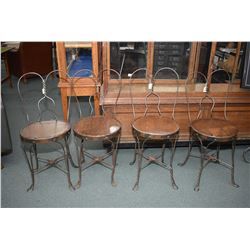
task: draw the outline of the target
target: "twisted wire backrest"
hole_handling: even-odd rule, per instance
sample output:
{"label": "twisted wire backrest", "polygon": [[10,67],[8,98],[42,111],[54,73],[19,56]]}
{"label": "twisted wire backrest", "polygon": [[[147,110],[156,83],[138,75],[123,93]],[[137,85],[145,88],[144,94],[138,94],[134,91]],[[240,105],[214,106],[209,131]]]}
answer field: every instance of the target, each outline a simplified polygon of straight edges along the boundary
{"label": "twisted wire backrest", "polygon": [[[77,95],[75,91],[75,88],[77,88],[77,82],[79,82],[81,78],[76,76],[80,74],[81,73],[85,72],[89,73],[90,77],[87,78],[89,79],[94,83],[95,87],[96,94],[99,94],[100,85],[98,84],[98,80],[96,76],[95,75],[92,70],[86,69],[80,69],[71,76],[71,96],[74,96],[76,100],[79,114],[80,117],[82,117],[82,112],[79,100],[78,101]],[[89,96],[89,100],[88,101],[90,109],[90,115],[93,115],[94,108],[91,102],[91,96]],[[84,78],[86,78],[85,76]]]}
{"label": "twisted wire backrest", "polygon": [[121,76],[119,72],[113,69],[102,69],[104,70],[100,71],[98,78],[98,82],[101,88],[100,91],[100,97],[102,105],[101,104],[102,112],[105,115],[106,112],[104,106],[104,100],[105,96],[103,86],[104,88],[104,84],[103,77],[104,73],[108,71],[109,75],[108,74],[108,79],[110,79],[110,74],[113,73],[117,76],[118,84],[119,84],[119,88],[117,96],[116,96],[114,108],[112,112],[112,115],[116,116],[116,110],[119,97],[120,97],[122,86]]}
{"label": "twisted wire backrest", "polygon": [[157,71],[156,72],[153,78],[153,80],[154,84],[157,79],[157,77],[161,72],[165,71],[165,72],[167,71],[173,73],[176,78],[171,78],[171,80],[177,79],[176,80],[176,94],[172,110],[172,119],[175,120],[175,111],[177,99],[179,91],[179,74],[173,69],[169,67],[165,67],[161,68]]}
{"label": "twisted wire backrest", "polygon": [[[71,85],[71,81],[70,77],[65,71],[59,70],[51,70],[53,71],[49,72],[45,78],[46,85],[48,85],[48,83],[52,75],[55,75],[57,72],[57,77],[60,78],[58,79],[64,83],[64,84],[67,83]],[[67,121],[69,117],[70,103],[70,97],[68,100]],[[65,75],[67,77],[63,78],[65,77],[61,77]]]}
{"label": "twisted wire backrest", "polygon": [[[202,96],[199,102],[199,107],[197,115],[195,119],[201,118],[203,115],[205,110],[209,110],[210,111],[205,113],[211,113],[214,107],[214,100],[208,94],[209,89],[208,88],[208,83],[207,78],[203,73],[199,72],[191,74],[186,80],[185,83],[185,92],[187,105],[188,113],[189,125],[192,121],[191,117],[190,104],[188,92],[188,83],[190,83],[192,84],[197,81],[198,77],[200,76],[203,78],[205,85],[203,89],[203,92],[206,94]],[[207,109],[209,105],[206,104],[210,102],[210,109]]]}
{"label": "twisted wire backrest", "polygon": [[213,97],[212,97],[207,93],[200,99],[199,106],[199,111],[197,115],[196,119],[204,118],[208,118],[208,119],[212,117],[212,115],[215,105],[215,101]]}
{"label": "twisted wire backrest", "polygon": [[[22,111],[24,112],[25,116],[27,122],[30,123],[31,121],[30,117],[26,109],[25,110],[24,100],[23,96],[21,92],[21,87],[20,85],[23,79],[29,75],[37,76],[41,79],[42,87],[41,91],[42,95],[41,99],[40,97],[37,103],[38,113],[38,121],[41,121],[44,114],[47,113],[51,113],[56,121],[58,119],[58,115],[56,111],[56,105],[55,101],[52,97],[48,95],[47,89],[47,85],[49,77],[53,72],[52,70],[44,79],[40,74],[39,74],[35,72],[29,72],[22,75],[19,79],[17,84],[18,92],[21,103]],[[50,103],[52,107],[50,108],[48,104],[49,103]],[[43,107],[45,107],[46,108],[42,108],[42,103],[43,105],[44,103]]]}
{"label": "twisted wire backrest", "polygon": [[159,115],[161,115],[160,106],[160,96],[156,93],[154,91],[154,85],[152,77],[148,75],[147,68],[139,68],[134,71],[134,72],[130,74],[129,79],[129,89],[131,102],[133,114],[134,119],[136,115],[134,104],[134,101],[132,93],[132,82],[137,78],[133,78],[134,75],[139,72],[145,72],[146,75],[146,79],[148,80],[148,89],[149,89],[146,93],[145,97],[144,98],[145,110],[144,115],[145,117],[148,111],[148,100],[150,96],[152,96],[156,97],[157,101],[157,110]]}
{"label": "twisted wire backrest", "polygon": [[212,81],[212,77],[213,79],[214,74],[219,73],[225,72],[223,73],[226,74],[228,82],[227,87],[227,88],[224,99],[225,99],[224,104],[224,119],[228,120],[227,115],[227,101],[230,89],[232,82],[232,80],[229,73],[226,70],[222,69],[219,69],[212,71],[208,79],[211,79],[211,83]]}

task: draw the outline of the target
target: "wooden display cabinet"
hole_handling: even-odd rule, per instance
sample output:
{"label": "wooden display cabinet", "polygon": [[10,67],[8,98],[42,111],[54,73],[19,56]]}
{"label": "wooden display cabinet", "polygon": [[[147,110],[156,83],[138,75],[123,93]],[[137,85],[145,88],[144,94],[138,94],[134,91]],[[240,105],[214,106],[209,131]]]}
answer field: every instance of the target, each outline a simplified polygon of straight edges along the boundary
{"label": "wooden display cabinet", "polygon": [[72,86],[67,80],[66,72],[72,78],[76,72],[83,68],[91,70],[96,77],[98,76],[99,72],[99,54],[100,56],[99,46],[97,42],[56,42],[56,46],[58,67],[60,79],[58,86],[60,88],[64,118],[66,121],[68,106],[67,97],[73,93],[77,96],[94,96],[94,106],[95,114],[99,114],[99,92],[96,93],[96,87],[94,81],[90,78],[93,78],[93,75],[89,75],[87,71],[79,73],[76,78],[78,78],[74,87],[74,91],[72,91]]}
{"label": "wooden display cabinet", "polygon": [[[224,69],[228,71],[233,80],[230,89],[227,107],[227,116],[239,129],[238,140],[250,140],[250,91],[240,87],[244,57],[245,43],[237,42],[230,43],[226,42],[133,42],[122,42],[116,43],[106,42],[102,44],[102,51],[103,55],[102,60],[103,68],[112,68],[121,73],[123,87],[116,111],[117,111],[117,118],[122,122],[122,130],[121,143],[127,143],[134,142],[130,125],[133,118],[131,103],[129,92],[129,74],[139,67],[146,67],[149,74],[153,75],[160,67],[170,67],[176,70],[180,76],[180,85],[176,109],[176,119],[180,126],[179,141],[187,141],[189,138],[189,127],[186,98],[184,85],[187,77],[192,75],[199,71],[208,76],[208,86],[212,95],[215,99],[216,103],[215,111],[214,115],[218,117],[223,116],[224,108],[225,95],[228,84],[227,78],[221,76],[216,80],[210,78],[211,72],[217,69]],[[174,81],[163,75],[161,79],[157,80],[155,84],[156,91],[160,94],[162,102],[162,110],[163,114],[170,114],[171,110],[170,106],[173,102],[175,95],[173,88]],[[138,116],[143,114],[144,108],[144,98],[147,88],[147,81],[144,75],[135,80],[133,86],[133,96]],[[105,89],[105,96],[101,105],[104,105],[107,110],[112,109],[117,93],[118,89],[114,80],[106,74],[104,75]],[[194,114],[198,107],[198,100],[203,94],[203,85],[195,81],[188,87],[192,89],[190,101],[190,108]]]}

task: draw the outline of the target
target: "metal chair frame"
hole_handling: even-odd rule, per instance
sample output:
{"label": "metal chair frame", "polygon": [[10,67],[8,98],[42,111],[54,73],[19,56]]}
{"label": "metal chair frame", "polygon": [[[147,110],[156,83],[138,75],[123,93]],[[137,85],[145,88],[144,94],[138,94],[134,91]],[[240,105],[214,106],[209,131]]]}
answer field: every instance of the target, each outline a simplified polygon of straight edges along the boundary
{"label": "metal chair frame", "polygon": [[[65,133],[56,138],[31,140],[24,138],[20,135],[21,142],[21,146],[31,174],[32,183],[26,191],[33,191],[35,186],[35,175],[36,175],[50,168],[54,167],[67,175],[68,184],[70,189],[75,187],[72,184],[70,174],[69,160],[71,159],[69,148],[70,124],[69,126],[69,130]],[[34,123],[40,123],[44,125],[42,117],[45,112],[49,112],[53,114],[55,122],[59,122],[55,108],[56,106],[54,99],[50,97],[47,93],[47,83],[50,76],[59,70],[53,70],[44,78],[39,74],[35,72],[29,72],[22,75],[19,79],[17,84],[18,92],[21,103],[22,110],[25,114],[27,126],[33,123],[30,118],[24,107],[24,101],[23,97],[21,93],[20,86],[22,79],[28,75],[36,75],[41,79],[42,83],[42,98],[39,99],[37,103],[38,113],[39,111],[38,119]],[[38,157],[37,146],[39,144],[50,144],[53,143],[59,145],[62,152],[56,150],[62,155],[54,159],[47,159]],[[41,109],[41,103],[47,100],[53,105],[53,109]],[[63,159],[65,163],[66,169],[59,164]],[[40,167],[39,163],[43,163],[44,165]],[[28,149],[26,144],[28,143]]]}
{"label": "metal chair frame", "polygon": [[[177,83],[176,96],[173,107],[172,116],[172,120],[176,121],[175,120],[175,110],[179,87],[179,76],[177,72],[171,68],[165,67],[160,69],[155,73],[153,77],[149,76],[146,68],[140,68],[134,71],[130,76],[130,82],[129,80],[130,88],[130,95],[133,113],[133,120],[131,124],[133,136],[134,136],[135,140],[134,156],[132,162],[130,162],[130,166],[131,165],[135,164],[137,156],[138,156],[138,163],[137,176],[136,181],[133,187],[133,191],[138,190],[139,186],[140,175],[141,171],[153,163],[170,172],[171,182],[173,189],[177,190],[178,188],[175,182],[173,174],[173,160],[175,152],[176,145],[177,139],[178,141],[179,130],[172,134],[166,135],[152,140],[152,137],[148,135],[143,135],[134,129],[133,126],[134,121],[142,117],[136,118],[134,103],[132,93],[132,87],[131,87],[133,79],[134,74],[140,71],[145,71],[147,77],[149,81],[149,86],[151,85],[152,87],[147,93],[144,99],[145,111],[143,115],[145,118],[148,113],[148,103],[149,97],[154,96],[157,100],[157,111],[159,116],[162,116],[161,109],[160,111],[161,101],[160,96],[154,90],[155,79],[160,72],[164,70],[167,70],[173,73],[176,77]],[[161,155],[144,155],[145,150],[145,146],[146,142],[151,141],[156,141],[162,143]],[[164,159],[166,146],[167,142],[170,142],[171,146],[169,147],[171,155],[169,164],[165,163]],[[142,159],[149,161],[146,165],[142,167]]]}
{"label": "metal chair frame", "polygon": [[243,152],[243,158],[246,163],[250,163],[250,157],[248,156],[247,156],[250,152],[250,147],[247,147]]}
{"label": "metal chair frame", "polygon": [[[121,125],[120,121],[116,119],[116,108],[118,100],[120,95],[121,89],[121,79],[120,74],[116,71],[110,68],[110,72],[115,73],[118,77],[117,79],[120,86],[119,89],[118,95],[117,95],[114,107],[114,111],[112,114],[112,119],[116,120],[119,125],[119,129],[115,133],[111,133],[102,138],[96,134],[96,137],[87,135],[85,136],[77,134],[74,130],[74,138],[77,155],[78,164],[79,172],[79,178],[75,188],[79,188],[81,186],[82,178],[82,172],[86,170],[90,167],[96,164],[99,164],[112,171],[111,178],[111,182],[112,186],[116,186],[117,184],[114,177],[117,158],[117,154],[118,146],[120,140],[121,130]],[[100,141],[107,142],[111,144],[111,150],[104,154],[100,155],[94,155],[88,152],[87,151],[84,145],[85,142],[90,141]],[[103,87],[102,80],[102,74],[108,69],[104,69],[99,73],[98,80],[92,71],[90,73],[94,76],[90,79],[92,79],[96,87],[96,91],[101,93],[101,99],[103,100],[104,96],[103,91],[99,89]],[[89,103],[91,110],[90,117],[96,117],[98,116],[93,116],[93,109],[90,98],[89,99]],[[82,69],[77,71],[73,77],[75,77],[81,72],[86,71],[91,71],[86,69]],[[83,165],[85,162],[85,156],[92,160],[84,166]],[[103,115],[97,117],[103,117],[107,114],[106,113],[103,105],[102,104],[102,109]],[[111,164],[105,161],[110,155],[112,158],[112,162]],[[80,118],[84,118],[81,113],[80,104],[79,109]],[[77,145],[77,137],[80,141],[80,146]],[[72,86],[76,83],[78,79],[75,79]]]}
{"label": "metal chair frame", "polygon": [[[219,138],[211,138],[213,137],[206,138],[198,132],[193,130],[191,126],[192,121],[190,113],[190,106],[187,87],[188,82],[191,82],[195,80],[194,74],[191,79],[187,79],[185,83],[185,89],[187,104],[189,123],[189,132],[190,130],[189,141],[188,152],[186,157],[183,163],[177,164],[180,166],[184,166],[187,162],[190,156],[196,158],[200,158],[200,168],[197,179],[194,189],[196,191],[200,191],[200,181],[202,173],[205,167],[211,162],[216,163],[227,168],[231,171],[231,184],[235,187],[239,187],[239,185],[235,183],[234,176],[234,155],[235,151],[236,137],[233,137],[228,139],[222,140]],[[213,118],[213,111],[216,104],[214,98],[209,94],[208,83],[206,76],[202,73],[198,72],[205,80],[204,96],[200,99],[199,106],[199,110],[195,120],[202,119],[205,113],[207,118]],[[231,158],[232,163],[230,164],[220,159],[220,153],[221,145],[225,142],[230,142],[231,140],[232,146],[232,153]],[[225,98],[224,107],[224,120],[228,120],[227,117],[227,102],[231,80],[230,75],[226,71],[221,69],[217,69],[210,74],[211,79],[214,74],[220,71],[226,72],[229,81]],[[200,155],[191,154],[194,142],[199,142]],[[211,104],[209,109],[209,105],[207,110],[203,108],[205,104]],[[210,147],[216,145],[216,149]]]}

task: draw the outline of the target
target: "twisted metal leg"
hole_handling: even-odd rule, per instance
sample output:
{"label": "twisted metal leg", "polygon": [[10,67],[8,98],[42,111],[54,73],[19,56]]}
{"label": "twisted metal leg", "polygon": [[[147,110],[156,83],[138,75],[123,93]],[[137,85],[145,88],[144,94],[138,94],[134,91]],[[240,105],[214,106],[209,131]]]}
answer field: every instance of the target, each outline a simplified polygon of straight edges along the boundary
{"label": "twisted metal leg", "polygon": [[25,149],[25,147],[26,146],[22,145],[22,149],[24,153],[26,161],[28,165],[30,171],[32,182],[32,183],[28,189],[27,188],[27,192],[29,191],[33,191],[34,189],[35,182],[34,173],[33,163],[32,156],[32,152],[31,152],[33,145],[31,146],[30,151],[30,161],[29,161],[27,153]]}
{"label": "twisted metal leg", "polygon": [[220,153],[220,145],[218,142],[216,150],[216,155],[217,161],[219,164],[220,160],[219,161]]}
{"label": "twisted metal leg", "polygon": [[112,186],[115,186],[113,187],[117,186],[117,183],[114,178],[116,165],[117,157],[117,152],[119,140],[120,140],[120,136],[118,136],[116,142],[114,143],[112,143],[112,151],[113,149],[112,158],[112,167],[111,182]]}
{"label": "twisted metal leg", "polygon": [[73,155],[69,154],[69,159],[72,167],[77,168],[78,168],[78,167],[77,163],[76,165],[72,158],[72,156]]}
{"label": "twisted metal leg", "polygon": [[67,171],[67,176],[69,188],[72,188],[74,191],[75,189],[71,181],[70,173],[69,160],[71,157],[71,156],[68,143],[68,138],[66,138],[64,139],[66,151],[66,153],[63,146],[62,148],[64,153],[64,157]]}
{"label": "twisted metal leg", "polygon": [[247,155],[250,151],[250,147],[249,147],[245,149],[243,153],[243,158],[246,163],[250,163],[249,157],[247,157]]}
{"label": "twisted metal leg", "polygon": [[232,161],[231,176],[231,182],[232,186],[233,186],[237,188],[239,187],[239,185],[235,183],[234,176],[234,162],[235,148],[235,143],[236,143],[234,139],[232,142]]}
{"label": "twisted metal leg", "polygon": [[82,174],[82,162],[83,148],[83,144],[84,140],[82,139],[81,138],[80,149],[78,153],[78,148],[76,138],[75,139],[75,143],[76,151],[78,162],[78,181],[76,185],[75,184],[75,189],[76,189],[80,188],[81,184]]}
{"label": "twisted metal leg", "polygon": [[174,136],[175,137],[170,140],[171,142],[172,147],[171,148],[170,166],[170,171],[171,181],[173,189],[177,190],[178,188],[178,187],[175,182],[173,174],[173,160],[175,152],[176,146],[177,138],[178,137]]}
{"label": "twisted metal leg", "polygon": [[139,139],[140,138],[136,137],[138,148],[138,163],[137,178],[133,188],[133,191],[137,191],[139,188],[139,182],[140,176],[142,165],[142,160],[144,148],[144,145],[147,139],[145,139],[141,144]]}
{"label": "twisted metal leg", "polygon": [[35,144],[33,144],[34,154],[36,162],[36,168],[34,169],[38,170],[39,166],[37,152],[37,145]]}
{"label": "twisted metal leg", "polygon": [[192,149],[193,139],[193,135],[191,131],[191,128],[190,130],[189,141],[188,152],[185,159],[183,163],[178,163],[178,166],[182,166],[181,167],[185,165],[187,162],[190,156]]}
{"label": "twisted metal leg", "polygon": [[196,185],[195,186],[194,191],[199,191],[200,189],[200,181],[202,172],[204,168],[204,160],[206,152],[205,150],[205,146],[203,146],[203,144],[200,138],[199,137],[200,144],[201,158],[200,156],[201,164],[198,176]]}
{"label": "twisted metal leg", "polygon": [[134,152],[134,156],[133,159],[129,164],[129,165],[133,165],[136,161],[136,157],[138,153],[137,144],[137,139],[135,142]]}
{"label": "twisted metal leg", "polygon": [[166,146],[165,142],[162,147],[161,160],[163,164],[164,162],[164,158]]}

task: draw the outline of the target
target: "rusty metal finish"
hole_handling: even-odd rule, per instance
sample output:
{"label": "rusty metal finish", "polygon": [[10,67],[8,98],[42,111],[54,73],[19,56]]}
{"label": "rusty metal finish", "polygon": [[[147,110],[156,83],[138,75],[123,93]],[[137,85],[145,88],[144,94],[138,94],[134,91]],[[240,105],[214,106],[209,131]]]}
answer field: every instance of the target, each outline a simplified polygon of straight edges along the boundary
{"label": "rusty metal finish", "polygon": [[[115,168],[117,164],[116,162],[117,160],[117,154],[118,146],[120,138],[120,133],[117,133],[116,137],[111,138],[107,137],[103,141],[108,142],[111,144],[111,150],[108,152],[102,155],[94,155],[88,152],[85,147],[84,144],[85,140],[87,143],[88,139],[82,138],[80,143],[80,147],[77,146],[77,142],[76,144],[75,142],[78,161],[79,173],[79,178],[77,183],[74,188],[80,188],[82,180],[82,172],[86,170],[90,167],[94,165],[99,164],[111,170],[112,171],[111,176],[111,183],[113,187],[117,186],[114,175],[115,175]],[[105,161],[106,159],[110,157],[111,155],[112,159],[112,163],[111,164]],[[86,162],[86,157],[90,159],[91,161],[87,163]]]}
{"label": "rusty metal finish", "polygon": [[[119,85],[119,90],[116,98],[113,112],[107,114],[102,107],[103,114],[101,116],[97,115],[93,115],[93,112],[90,112],[90,116],[86,117],[82,117],[81,115],[79,120],[75,123],[73,128],[74,134],[74,139],[77,155],[77,166],[79,169],[78,173],[79,173],[78,181],[74,188],[80,188],[82,181],[82,172],[95,164],[99,164],[111,170],[112,170],[111,177],[111,182],[112,186],[116,186],[115,177],[115,170],[117,157],[118,145],[120,140],[121,130],[121,125],[120,121],[116,119],[116,107],[121,91],[121,78],[120,74],[116,71],[112,69],[106,70],[101,71],[98,77],[94,76],[93,79],[95,81],[96,91],[97,93],[101,92],[101,99],[103,99],[104,90],[102,89],[103,85],[102,77],[104,73],[111,74],[111,73],[116,74]],[[111,150],[106,153],[102,155],[94,155],[87,151],[85,144],[89,141],[102,141],[111,145]],[[106,159],[112,156],[112,164],[108,163]],[[74,88],[75,81],[78,79],[72,79],[72,85]],[[90,159],[90,162],[86,163],[86,158]],[[80,145],[76,142],[80,139]],[[89,99],[89,104],[91,108],[91,103]],[[80,70],[84,71],[85,69]],[[90,109],[93,111],[93,108]]]}
{"label": "rusty metal finish", "polygon": [[[48,95],[47,86],[51,75],[59,71],[55,70],[49,73],[45,78],[35,72],[30,72],[25,74],[20,77],[17,84],[19,97],[22,105],[22,109],[25,114],[26,120],[28,124],[20,130],[20,137],[25,158],[27,162],[31,175],[32,182],[31,186],[26,191],[34,190],[35,182],[35,175],[36,175],[52,167],[54,167],[58,169],[67,175],[68,184],[70,188],[74,189],[71,181],[69,163],[71,157],[69,149],[68,142],[69,137],[71,128],[69,123],[62,121],[58,120],[58,116],[56,112],[56,104],[53,98]],[[30,116],[26,111],[24,107],[24,100],[23,96],[21,92],[21,83],[25,76],[32,74],[37,76],[41,79],[41,83],[42,88],[41,90],[42,96],[37,103],[38,117],[36,121],[31,122]],[[57,151],[62,155],[54,159],[47,159],[39,157],[39,154],[37,148],[38,144],[55,144],[59,146],[60,150]],[[53,120],[42,120],[46,112],[53,114]],[[44,102],[52,104],[52,108],[49,108],[49,105],[44,105],[45,109],[40,106]],[[64,161],[65,167],[59,164]]]}
{"label": "rusty metal finish", "polygon": [[[178,138],[178,131],[176,134],[171,134],[168,138],[158,141],[163,144],[161,154],[157,155],[145,155],[144,153],[146,149],[144,147],[146,142],[151,140],[151,139],[147,137],[142,138],[144,137],[135,136],[136,141],[137,145],[137,150],[135,151],[134,160],[130,165],[134,164],[136,160],[136,156],[138,156],[137,175],[136,181],[133,187],[133,190],[136,191],[139,189],[139,183],[141,170],[145,169],[147,167],[153,163],[170,172],[171,182],[172,188],[176,190],[179,188],[178,187],[175,182],[173,172],[173,158],[174,158],[176,142]],[[171,141],[170,154],[171,152],[169,164],[165,163],[164,155],[165,151],[166,143],[167,141]],[[144,166],[142,168],[142,159],[146,159],[148,163]]]}
{"label": "rusty metal finish", "polygon": [[[235,169],[234,161],[235,143],[238,133],[238,129],[231,122],[227,120],[226,110],[227,106],[227,100],[231,83],[231,79],[227,71],[226,73],[228,76],[228,85],[226,94],[225,98],[224,109],[224,118],[213,118],[213,111],[216,104],[214,98],[209,95],[208,81],[205,76],[201,72],[201,74],[205,80],[204,96],[200,98],[199,109],[195,120],[192,121],[191,118],[189,104],[188,92],[187,83],[194,81],[194,76],[190,79],[186,80],[185,86],[187,102],[190,131],[189,145],[187,155],[183,163],[178,164],[179,166],[183,166],[188,162],[189,157],[193,157],[200,158],[200,169],[198,175],[196,184],[194,190],[199,192],[200,188],[200,182],[202,173],[205,167],[211,162],[216,163],[227,168],[231,171],[231,184],[235,187],[240,187],[235,183],[234,176],[234,167]],[[230,164],[220,159],[220,152],[222,143],[231,143],[232,153],[232,159]],[[198,142],[200,147],[200,155],[195,155],[191,154],[192,149],[194,142]],[[211,79],[214,73],[225,70],[218,69],[212,72],[208,79]]]}
{"label": "rusty metal finish", "polygon": [[[74,189],[74,187],[72,184],[70,175],[69,160],[69,155],[70,155],[68,143],[69,134],[71,133],[68,132],[63,139],[63,143],[59,141],[54,141],[52,142],[58,145],[59,145],[62,151],[63,152],[59,152],[63,155],[53,159],[47,159],[38,157],[37,149],[36,149],[38,142],[30,141],[29,145],[30,143],[29,149],[27,153],[26,145],[22,144],[22,148],[31,174],[32,183],[31,186],[26,190],[29,191],[33,191],[35,186],[35,175],[36,175],[50,168],[54,167],[61,171],[67,175],[68,184],[70,188]],[[60,164],[61,160],[65,162],[66,169],[62,166]],[[28,156],[28,152],[29,152],[29,158]],[[35,165],[34,162],[34,158],[35,160]],[[42,165],[40,164],[38,163],[42,163]]]}
{"label": "rusty metal finish", "polygon": [[[133,135],[135,139],[135,146],[133,159],[130,165],[133,165],[136,161],[138,156],[137,173],[136,181],[133,187],[133,191],[138,190],[141,170],[154,163],[170,172],[171,182],[173,189],[179,189],[175,182],[173,172],[173,161],[175,150],[176,142],[178,138],[179,130],[179,126],[175,120],[175,116],[176,98],[175,99],[172,110],[172,114],[170,118],[162,115],[160,108],[161,102],[159,94],[154,91],[154,83],[157,78],[158,74],[162,71],[170,71],[175,74],[176,78],[177,85],[176,90],[176,97],[178,97],[179,81],[179,76],[176,71],[167,67],[165,67],[158,70],[153,77],[148,73],[146,68],[141,68],[134,71],[130,76],[130,86],[129,84],[131,102],[133,113],[134,118],[131,124],[132,130]],[[141,116],[136,118],[135,106],[133,101],[132,90],[133,76],[139,72],[145,72],[148,83],[148,91],[145,95],[144,99],[145,109],[144,114]],[[162,144],[162,149],[160,155],[145,155],[145,143],[155,141]],[[148,103],[150,98],[156,99],[156,108],[157,114],[148,114]],[[169,148],[171,152],[169,164],[166,164],[164,159],[166,146],[167,142],[170,142],[171,146]],[[142,159],[145,159],[148,163],[142,168]]]}

